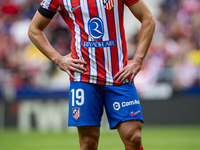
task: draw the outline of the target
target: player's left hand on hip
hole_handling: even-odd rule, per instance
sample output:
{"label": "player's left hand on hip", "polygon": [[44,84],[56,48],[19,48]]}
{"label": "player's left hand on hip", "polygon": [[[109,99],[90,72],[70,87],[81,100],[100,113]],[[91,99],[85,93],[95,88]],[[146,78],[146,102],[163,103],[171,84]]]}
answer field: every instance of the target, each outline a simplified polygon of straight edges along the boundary
{"label": "player's left hand on hip", "polygon": [[130,83],[131,85],[135,77],[140,70],[142,66],[142,63],[141,62],[137,62],[133,59],[129,61],[128,61],[127,65],[117,73],[114,77],[115,80],[116,78],[118,82],[122,82],[124,81],[131,76]]}

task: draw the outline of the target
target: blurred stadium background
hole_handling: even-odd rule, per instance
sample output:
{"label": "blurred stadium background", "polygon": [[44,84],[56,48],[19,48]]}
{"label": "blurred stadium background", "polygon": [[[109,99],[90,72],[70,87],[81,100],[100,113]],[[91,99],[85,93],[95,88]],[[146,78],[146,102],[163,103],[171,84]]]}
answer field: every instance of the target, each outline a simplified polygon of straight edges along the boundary
{"label": "blurred stadium background", "polygon": [[[0,150],[22,150],[26,149],[35,150],[55,149],[60,150],[69,149],[67,148],[70,144],[72,149],[78,149],[78,142],[76,138],[71,137],[78,137],[74,132],[75,128],[69,129],[67,126],[67,111],[69,88],[68,75],[60,70],[37,50],[29,40],[27,33],[30,22],[41,1],[42,0],[0,0],[0,106]],[[154,37],[142,69],[135,79],[135,83],[139,93],[143,110],[145,122],[144,127],[144,144],[148,150],[163,150],[167,149],[174,150],[187,150],[191,149],[196,150],[200,150],[200,43],[200,0],[144,0],[150,8],[156,19],[156,28]],[[70,48],[71,36],[68,28],[57,14],[48,27],[45,32],[50,42],[57,51],[63,55],[70,53]],[[139,29],[140,22],[136,21],[127,8],[125,8],[125,28],[126,32],[129,58],[133,58],[134,52],[137,46]],[[103,130],[100,149],[105,150],[118,150],[123,149],[122,143],[117,139],[115,131],[108,131],[108,125],[104,116],[103,118],[102,126]],[[109,146],[108,140],[109,136],[113,139]],[[53,144],[56,140],[57,144]]]}

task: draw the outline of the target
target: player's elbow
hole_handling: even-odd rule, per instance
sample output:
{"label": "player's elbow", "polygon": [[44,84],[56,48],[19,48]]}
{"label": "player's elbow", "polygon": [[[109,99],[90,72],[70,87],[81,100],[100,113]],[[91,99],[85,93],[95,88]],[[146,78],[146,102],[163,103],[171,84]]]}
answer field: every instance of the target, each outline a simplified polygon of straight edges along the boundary
{"label": "player's elbow", "polygon": [[147,21],[150,27],[154,30],[156,25],[155,20],[152,14],[149,14],[146,18],[145,20]]}
{"label": "player's elbow", "polygon": [[31,25],[30,24],[28,31],[28,35],[31,40],[34,36],[35,35],[35,31],[33,30],[35,30],[33,26]]}
{"label": "player's elbow", "polygon": [[29,26],[28,33],[29,38],[33,41],[35,39],[37,39],[38,35],[40,35],[42,31],[37,28],[33,25],[32,24]]}

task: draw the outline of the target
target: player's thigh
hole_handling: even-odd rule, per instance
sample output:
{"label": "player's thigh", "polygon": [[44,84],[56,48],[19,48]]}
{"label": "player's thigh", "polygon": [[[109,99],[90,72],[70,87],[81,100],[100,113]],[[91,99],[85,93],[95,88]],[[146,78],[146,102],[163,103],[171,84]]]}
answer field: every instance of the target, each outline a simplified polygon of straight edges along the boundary
{"label": "player's thigh", "polygon": [[131,85],[128,83],[118,86],[107,86],[105,89],[105,106],[108,119],[110,126],[111,130],[112,129],[116,128],[116,125],[122,122],[124,122],[130,120],[139,120],[143,122],[143,117],[139,99],[134,83]]}
{"label": "player's thigh", "polygon": [[88,83],[78,82],[70,82],[70,86],[69,105],[68,126],[100,126],[100,123],[103,112],[103,99],[101,95],[101,90],[98,85]]}

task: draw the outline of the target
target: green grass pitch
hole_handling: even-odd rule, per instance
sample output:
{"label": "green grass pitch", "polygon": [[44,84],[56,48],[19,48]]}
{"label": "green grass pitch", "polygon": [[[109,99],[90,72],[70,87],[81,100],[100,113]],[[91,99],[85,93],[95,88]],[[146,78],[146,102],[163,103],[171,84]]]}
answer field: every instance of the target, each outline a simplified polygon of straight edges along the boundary
{"label": "green grass pitch", "polygon": [[[9,130],[0,130],[0,150],[79,150],[78,137],[76,132],[63,131],[62,133],[42,133],[35,131],[29,133],[23,134],[15,130]],[[144,126],[142,134],[143,143],[145,150],[200,150],[200,126]],[[99,150],[124,150],[124,147],[120,139],[116,130],[112,131],[102,131],[99,144]]]}

